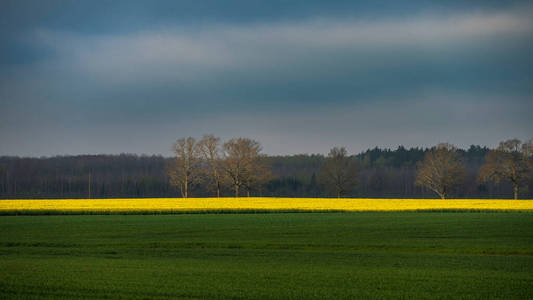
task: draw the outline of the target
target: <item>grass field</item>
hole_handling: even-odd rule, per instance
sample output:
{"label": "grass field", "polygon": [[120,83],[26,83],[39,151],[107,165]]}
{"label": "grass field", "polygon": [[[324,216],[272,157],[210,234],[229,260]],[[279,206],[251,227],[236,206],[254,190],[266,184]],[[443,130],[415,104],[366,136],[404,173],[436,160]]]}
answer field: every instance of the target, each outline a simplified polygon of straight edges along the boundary
{"label": "grass field", "polygon": [[310,299],[371,298],[431,298],[524,299],[533,298],[533,213],[464,213],[368,212],[367,213],[275,214],[112,215],[28,216],[0,216],[0,298],[233,298],[237,299],[302,298]]}
{"label": "grass field", "polygon": [[200,212],[263,212],[268,211],[272,212],[333,211],[459,211],[533,211],[533,200],[462,199],[413,199],[329,198],[290,198],[268,197],[230,197],[226,198],[143,198],[121,199],[36,199],[0,200],[0,215],[37,214],[112,214],[167,213]]}

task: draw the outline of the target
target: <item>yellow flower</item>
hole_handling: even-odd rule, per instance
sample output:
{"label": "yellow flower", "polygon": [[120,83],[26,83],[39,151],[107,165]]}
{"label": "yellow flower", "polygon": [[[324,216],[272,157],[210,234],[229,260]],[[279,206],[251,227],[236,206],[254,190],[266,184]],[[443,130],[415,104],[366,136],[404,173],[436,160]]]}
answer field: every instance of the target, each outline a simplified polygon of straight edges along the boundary
{"label": "yellow flower", "polygon": [[142,198],[120,199],[37,199],[0,200],[0,211],[6,212],[13,211],[49,211],[82,212],[128,212],[213,211],[259,210],[289,211],[294,210],[317,211],[400,211],[423,210],[533,210],[533,200],[463,199],[380,199],[358,198],[291,198],[269,197],[229,197],[227,198]]}

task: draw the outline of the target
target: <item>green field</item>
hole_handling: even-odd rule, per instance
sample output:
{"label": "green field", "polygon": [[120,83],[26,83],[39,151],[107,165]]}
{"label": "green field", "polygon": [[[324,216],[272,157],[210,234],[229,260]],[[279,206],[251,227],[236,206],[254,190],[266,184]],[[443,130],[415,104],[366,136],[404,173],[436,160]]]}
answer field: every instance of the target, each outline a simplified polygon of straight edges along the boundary
{"label": "green field", "polygon": [[533,213],[433,213],[388,213],[205,214],[187,215],[0,216],[0,298],[181,298],[317,298],[479,298],[524,299],[533,297]]}

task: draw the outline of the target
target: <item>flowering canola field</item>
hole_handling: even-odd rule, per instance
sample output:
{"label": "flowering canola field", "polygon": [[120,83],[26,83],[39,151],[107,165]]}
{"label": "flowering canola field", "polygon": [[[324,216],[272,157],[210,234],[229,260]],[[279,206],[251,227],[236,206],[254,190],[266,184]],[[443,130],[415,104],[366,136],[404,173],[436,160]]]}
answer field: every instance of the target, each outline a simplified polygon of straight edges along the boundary
{"label": "flowering canola field", "polygon": [[270,197],[228,197],[226,198],[139,198],[117,199],[32,199],[0,200],[0,212],[6,213],[15,212],[41,211],[58,212],[125,212],[164,212],[215,211],[261,211],[265,210],[280,211],[397,211],[432,210],[503,210],[507,211],[518,210],[533,210],[533,200],[506,200],[484,199],[380,199],[358,198],[292,198]]}

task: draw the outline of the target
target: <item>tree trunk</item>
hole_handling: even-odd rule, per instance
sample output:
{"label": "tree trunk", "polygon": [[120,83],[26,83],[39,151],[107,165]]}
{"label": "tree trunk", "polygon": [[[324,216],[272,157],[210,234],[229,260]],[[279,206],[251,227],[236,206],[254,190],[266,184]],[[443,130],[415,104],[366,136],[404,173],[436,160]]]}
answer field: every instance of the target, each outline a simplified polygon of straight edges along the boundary
{"label": "tree trunk", "polygon": [[182,198],[184,198],[184,189],[182,184],[180,184],[179,187],[180,193]]}
{"label": "tree trunk", "polygon": [[217,192],[216,194],[218,199],[220,196],[220,180],[218,174],[218,173],[215,167],[213,167],[213,175],[215,180],[216,190],[217,188]]}
{"label": "tree trunk", "polygon": [[235,186],[235,197],[239,197],[239,186],[237,183]]}
{"label": "tree trunk", "polygon": [[513,183],[514,193],[514,200],[517,200],[518,198],[519,188],[517,183]]}
{"label": "tree trunk", "polygon": [[247,197],[250,197],[250,192],[251,191],[247,190]]}
{"label": "tree trunk", "polygon": [[188,198],[188,181],[189,180],[185,179],[184,188],[184,198]]}

